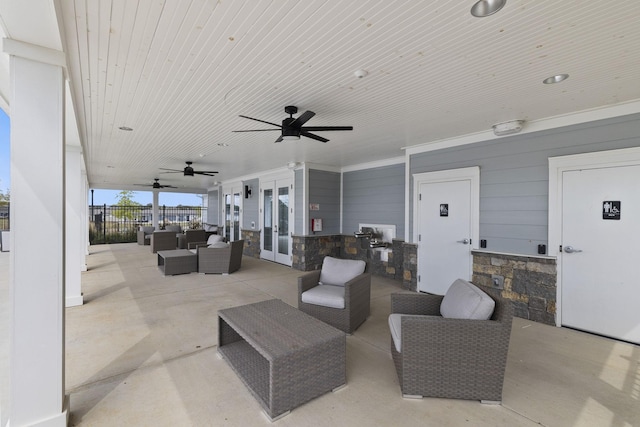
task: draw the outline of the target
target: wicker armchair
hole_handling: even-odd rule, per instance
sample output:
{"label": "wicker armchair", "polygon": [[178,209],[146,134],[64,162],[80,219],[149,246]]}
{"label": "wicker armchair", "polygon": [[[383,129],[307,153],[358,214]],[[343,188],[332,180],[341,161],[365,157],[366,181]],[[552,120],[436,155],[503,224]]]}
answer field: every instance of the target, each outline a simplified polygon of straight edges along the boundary
{"label": "wicker armchair", "polygon": [[512,324],[513,308],[511,302],[500,297],[490,296],[495,302],[495,308],[489,320],[471,320],[440,317],[440,306],[444,296],[413,293],[391,294],[391,312],[418,316],[401,316],[401,352],[397,351],[393,338],[391,340],[391,353],[404,397],[435,397],[480,400],[486,403],[501,403],[504,375]]}
{"label": "wicker armchair", "polygon": [[152,253],[164,250],[175,250],[177,247],[177,239],[175,231],[154,231],[151,236],[150,244]]}
{"label": "wicker armchair", "polygon": [[243,254],[244,240],[237,240],[223,247],[212,247],[198,246],[196,249],[198,260],[198,272],[206,274],[227,274],[235,272],[240,268]]}
{"label": "wicker armchair", "polygon": [[[311,271],[298,278],[298,309],[348,334],[352,334],[366,319],[370,313],[370,299],[371,275],[368,271],[369,265],[365,262],[364,272],[345,282],[343,294],[344,308],[337,308],[303,301],[303,293],[324,286],[332,288],[340,288],[337,286],[324,285],[319,286],[322,270]],[[323,268],[326,261],[329,257],[325,257]],[[321,296],[321,300],[325,298]]]}
{"label": "wicker armchair", "polygon": [[155,228],[152,226],[140,226],[137,232],[137,241],[138,245],[150,245],[151,238],[151,234],[153,233]]}

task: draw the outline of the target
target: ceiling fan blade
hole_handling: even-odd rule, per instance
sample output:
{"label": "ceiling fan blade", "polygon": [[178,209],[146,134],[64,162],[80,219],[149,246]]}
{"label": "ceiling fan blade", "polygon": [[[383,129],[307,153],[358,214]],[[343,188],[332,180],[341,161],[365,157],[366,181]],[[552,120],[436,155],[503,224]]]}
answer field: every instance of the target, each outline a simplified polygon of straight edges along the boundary
{"label": "ceiling fan blade", "polygon": [[235,130],[231,132],[250,132],[267,131],[279,131],[282,129],[256,129],[252,130]]}
{"label": "ceiling fan blade", "polygon": [[295,128],[300,128],[305,123],[312,118],[315,114],[314,112],[307,110],[288,125]]}
{"label": "ceiling fan blade", "polygon": [[160,185],[160,188],[179,188],[174,186],[168,185]]}
{"label": "ceiling fan blade", "polygon": [[304,127],[300,129],[303,131],[349,131],[353,130],[353,126],[312,126],[310,127]]}
{"label": "ceiling fan blade", "polygon": [[238,117],[240,117],[256,121],[275,126],[279,128],[281,127],[281,125],[258,119],[257,119],[250,117],[241,115]]}
{"label": "ceiling fan blade", "polygon": [[179,172],[183,172],[183,170],[179,170],[163,168],[159,168],[160,170],[169,171],[171,172],[163,172],[166,173]]}
{"label": "ceiling fan blade", "polygon": [[219,172],[211,171],[194,171],[194,174],[196,174],[208,176],[215,176],[214,174]]}
{"label": "ceiling fan blade", "polygon": [[283,140],[282,134],[278,139],[275,139],[277,140],[273,142],[277,143],[282,142]]}
{"label": "ceiling fan blade", "polygon": [[308,133],[310,132],[301,131],[301,133],[300,134],[309,138],[320,141],[324,143],[328,142],[329,140],[323,137],[314,134]]}

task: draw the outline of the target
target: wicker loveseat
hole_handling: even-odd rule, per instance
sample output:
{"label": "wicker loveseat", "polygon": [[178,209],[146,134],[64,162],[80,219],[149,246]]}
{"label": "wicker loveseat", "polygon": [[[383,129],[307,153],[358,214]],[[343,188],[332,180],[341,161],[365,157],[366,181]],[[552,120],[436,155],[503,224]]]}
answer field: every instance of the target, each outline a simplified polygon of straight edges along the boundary
{"label": "wicker loveseat", "polygon": [[177,239],[175,231],[154,231],[151,236],[150,244],[152,253],[165,250],[173,250],[177,248]]}
{"label": "wicker loveseat", "polygon": [[[401,313],[400,322],[392,326],[391,351],[401,388],[404,397],[435,397],[480,400],[486,403],[501,403],[504,376],[512,322],[513,310],[511,302],[500,297],[488,296],[496,302],[489,320],[476,320],[456,318],[445,318],[441,316],[441,305],[445,296],[414,293],[391,294],[391,313]],[[400,342],[394,342],[393,334],[397,332],[401,329]]]}
{"label": "wicker loveseat", "polygon": [[[352,334],[366,319],[370,313],[370,299],[371,275],[368,271],[368,263],[356,260],[345,260],[328,257],[324,257],[322,269],[309,272],[298,278],[298,309],[348,334]],[[330,270],[328,276],[325,274]]]}

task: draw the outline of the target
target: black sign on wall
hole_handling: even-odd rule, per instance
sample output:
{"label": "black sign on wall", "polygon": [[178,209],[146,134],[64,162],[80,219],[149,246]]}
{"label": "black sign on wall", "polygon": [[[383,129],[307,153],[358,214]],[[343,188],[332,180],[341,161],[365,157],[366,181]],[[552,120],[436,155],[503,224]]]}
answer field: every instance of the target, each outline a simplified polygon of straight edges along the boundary
{"label": "black sign on wall", "polygon": [[602,210],[603,220],[620,220],[621,214],[621,201],[604,201],[602,206],[603,206]]}
{"label": "black sign on wall", "polygon": [[449,205],[447,204],[440,204],[440,217],[448,217],[449,213]]}

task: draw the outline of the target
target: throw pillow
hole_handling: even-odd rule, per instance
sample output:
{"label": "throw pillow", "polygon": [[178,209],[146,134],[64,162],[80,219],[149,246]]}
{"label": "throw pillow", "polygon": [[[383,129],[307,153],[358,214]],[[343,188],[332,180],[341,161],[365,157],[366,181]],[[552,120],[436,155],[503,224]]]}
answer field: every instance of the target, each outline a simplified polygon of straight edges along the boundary
{"label": "throw pillow", "polygon": [[323,261],[319,282],[322,284],[327,285],[344,286],[344,283],[351,280],[364,272],[366,265],[365,261],[357,260],[338,259],[332,257],[326,256]]}
{"label": "throw pillow", "polygon": [[495,306],[495,302],[490,296],[474,285],[467,281],[458,278],[450,287],[447,291],[442,301],[440,309],[442,317],[448,318],[486,320],[490,318],[493,312]]}
{"label": "throw pillow", "polygon": [[224,240],[224,236],[220,235],[219,235],[214,234],[210,235],[207,241],[207,245],[210,245],[216,243],[225,241]]}

